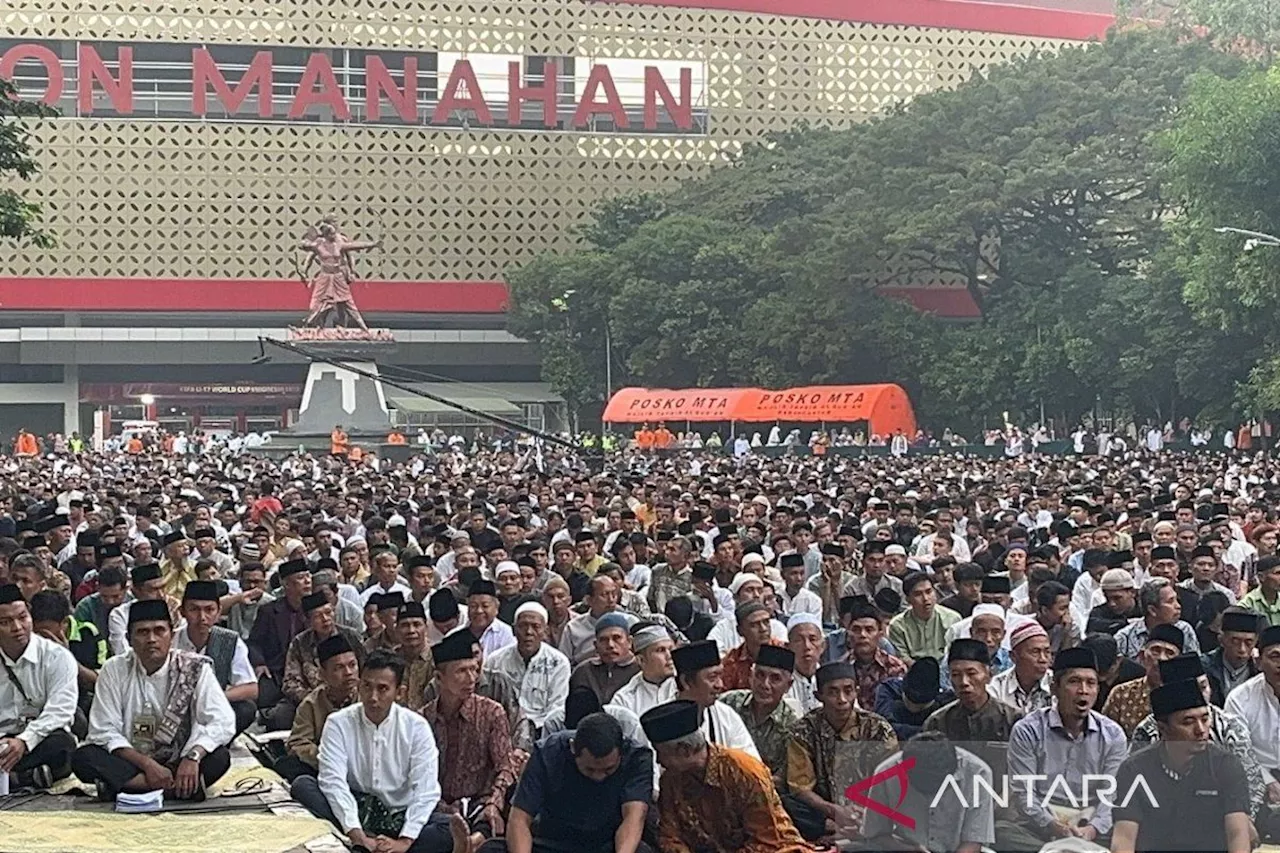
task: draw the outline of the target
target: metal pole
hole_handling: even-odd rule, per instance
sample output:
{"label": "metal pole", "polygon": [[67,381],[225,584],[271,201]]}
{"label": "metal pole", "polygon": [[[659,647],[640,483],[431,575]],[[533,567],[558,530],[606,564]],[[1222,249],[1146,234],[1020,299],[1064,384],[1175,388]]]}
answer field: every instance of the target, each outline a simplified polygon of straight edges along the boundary
{"label": "metal pole", "polygon": [[[605,406],[607,406],[612,396],[612,356],[611,337],[608,317],[605,318],[604,333],[606,356],[606,387]],[[602,417],[601,430],[601,446],[602,452],[604,448],[606,429]]]}

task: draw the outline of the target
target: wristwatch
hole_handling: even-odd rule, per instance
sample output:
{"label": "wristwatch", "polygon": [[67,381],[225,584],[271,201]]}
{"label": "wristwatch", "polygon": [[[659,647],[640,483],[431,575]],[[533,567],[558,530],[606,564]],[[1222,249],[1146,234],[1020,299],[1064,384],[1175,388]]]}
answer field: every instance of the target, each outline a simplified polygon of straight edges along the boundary
{"label": "wristwatch", "polygon": [[203,757],[203,750],[199,747],[192,747],[183,757],[186,759],[199,763]]}

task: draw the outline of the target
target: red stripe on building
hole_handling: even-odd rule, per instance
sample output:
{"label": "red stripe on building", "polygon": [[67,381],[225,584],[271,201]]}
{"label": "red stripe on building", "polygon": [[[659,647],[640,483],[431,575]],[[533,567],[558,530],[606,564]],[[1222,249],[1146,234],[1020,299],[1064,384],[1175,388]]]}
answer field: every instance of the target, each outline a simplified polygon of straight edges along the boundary
{"label": "red stripe on building", "polygon": [[[299,280],[239,280],[0,277],[0,310],[49,311],[86,311],[297,312],[301,318],[308,311],[309,291]],[[504,282],[490,281],[462,282],[452,281],[360,281],[352,288],[358,309],[367,313],[447,313],[498,314],[507,311],[508,289]]]}
{"label": "red stripe on building", "polygon": [[964,0],[596,0],[621,5],[649,5],[866,23],[964,30],[1082,41],[1102,38],[1115,21],[1114,15],[1070,9],[1015,5]]}

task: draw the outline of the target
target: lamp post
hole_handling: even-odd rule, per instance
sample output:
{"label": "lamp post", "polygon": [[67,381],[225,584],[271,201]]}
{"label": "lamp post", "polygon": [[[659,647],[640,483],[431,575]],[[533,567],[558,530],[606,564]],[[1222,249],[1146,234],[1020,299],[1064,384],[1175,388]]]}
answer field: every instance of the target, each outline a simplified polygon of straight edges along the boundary
{"label": "lamp post", "polygon": [[1244,251],[1249,252],[1258,247],[1280,247],[1280,237],[1268,233],[1226,226],[1214,228],[1215,233],[1222,234],[1234,234],[1246,237],[1243,246]]}

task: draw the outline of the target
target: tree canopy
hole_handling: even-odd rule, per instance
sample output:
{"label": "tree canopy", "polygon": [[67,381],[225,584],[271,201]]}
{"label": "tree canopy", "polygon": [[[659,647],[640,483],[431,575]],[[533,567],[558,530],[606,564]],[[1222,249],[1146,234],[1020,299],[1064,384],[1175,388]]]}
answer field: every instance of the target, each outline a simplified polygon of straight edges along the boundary
{"label": "tree canopy", "polygon": [[[51,111],[41,104],[17,99],[15,86],[9,81],[0,78],[0,177],[28,179],[35,175],[37,168],[30,149],[30,130],[27,120],[33,117],[48,115]],[[37,226],[41,211],[39,205],[26,201],[18,191],[12,188],[2,188],[0,192],[0,236],[16,240],[30,240],[41,245],[48,245],[51,239]]]}
{"label": "tree canopy", "polygon": [[[1265,88],[1252,113],[1257,140],[1267,139],[1280,86],[1248,60],[1172,27],[1116,31],[1102,44],[1044,53],[992,68],[953,90],[930,93],[846,130],[798,128],[750,147],[733,163],[665,194],[611,198],[581,230],[585,248],[568,254],[544,256],[511,273],[511,330],[542,345],[546,378],[576,406],[590,408],[604,399],[606,327],[612,351],[614,386],[782,385],[815,382],[898,382],[908,389],[925,424],[971,427],[1006,412],[1074,420],[1096,406],[1162,420],[1205,412],[1225,418],[1240,401],[1236,386],[1258,362],[1229,293],[1203,298],[1199,221],[1220,216],[1239,190],[1241,165],[1259,165],[1260,152],[1242,150],[1218,169],[1210,161],[1232,129],[1213,115],[1213,93],[1248,85]],[[884,286],[932,283],[963,287],[981,311],[980,321],[963,325],[923,314],[884,295]],[[1226,217],[1262,231],[1274,206],[1270,170],[1251,187],[1261,205],[1256,213]],[[1246,268],[1275,263],[1268,275],[1280,275],[1280,249],[1272,257],[1233,259]],[[1192,201],[1189,185],[1213,180],[1216,194]],[[1259,277],[1251,298],[1280,304]],[[1202,101],[1197,138],[1187,127]],[[1218,239],[1221,253],[1240,242]]]}

